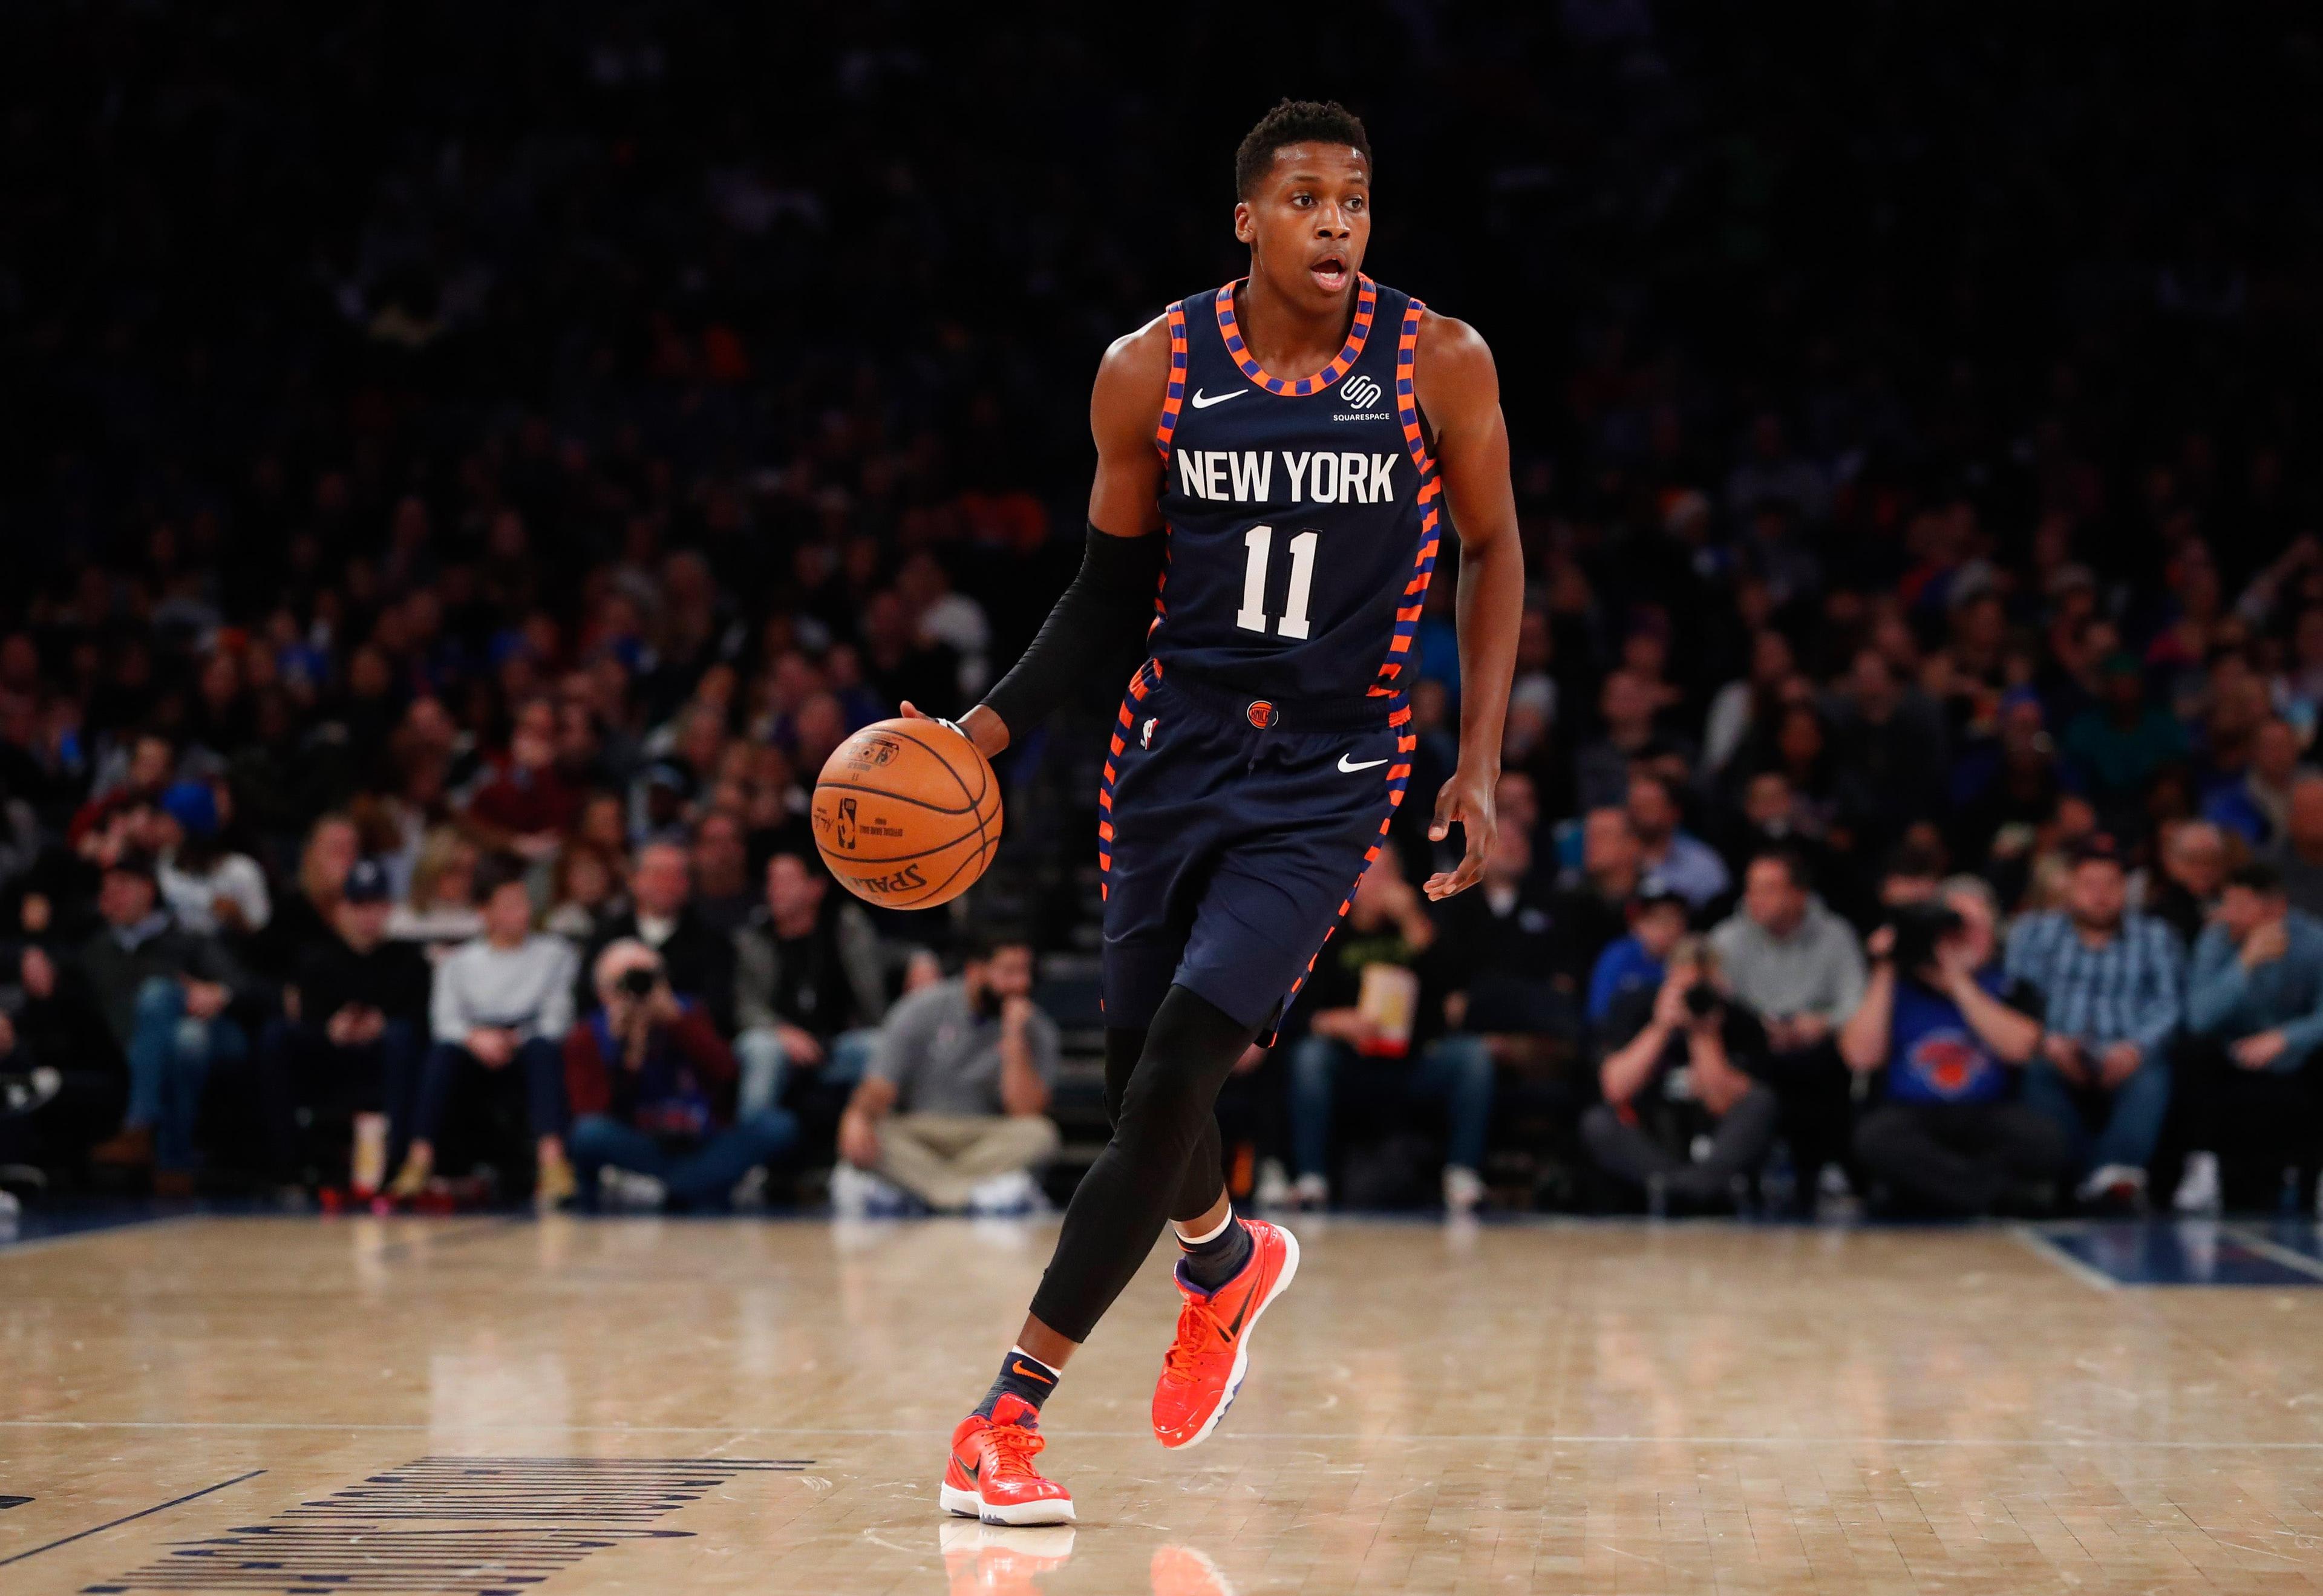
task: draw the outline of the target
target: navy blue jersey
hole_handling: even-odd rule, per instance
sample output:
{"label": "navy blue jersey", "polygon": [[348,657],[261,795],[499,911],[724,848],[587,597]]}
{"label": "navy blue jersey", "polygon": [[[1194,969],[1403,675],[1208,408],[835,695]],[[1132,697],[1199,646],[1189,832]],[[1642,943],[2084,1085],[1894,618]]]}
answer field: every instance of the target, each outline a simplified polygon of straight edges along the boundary
{"label": "navy blue jersey", "polygon": [[1421,302],[1363,276],[1346,345],[1322,371],[1287,380],[1262,370],[1235,326],[1235,283],[1171,307],[1171,372],[1155,441],[1165,464],[1161,504],[1168,539],[1167,561],[1150,650],[1172,677],[1280,705],[1382,699],[1382,715],[1395,708],[1437,547],[1438,482],[1420,424],[1411,376]]}

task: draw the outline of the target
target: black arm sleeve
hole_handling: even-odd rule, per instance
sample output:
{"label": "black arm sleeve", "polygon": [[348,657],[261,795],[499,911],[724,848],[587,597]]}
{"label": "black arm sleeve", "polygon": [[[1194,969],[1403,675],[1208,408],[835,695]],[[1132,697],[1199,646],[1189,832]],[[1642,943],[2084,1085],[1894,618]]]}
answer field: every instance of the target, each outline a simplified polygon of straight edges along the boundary
{"label": "black arm sleeve", "polygon": [[984,702],[1009,729],[1012,739],[1026,735],[1095,674],[1102,679],[1125,678],[1143,648],[1163,560],[1164,540],[1162,536],[1116,537],[1089,525],[1081,567],[1016,665],[987,693]]}

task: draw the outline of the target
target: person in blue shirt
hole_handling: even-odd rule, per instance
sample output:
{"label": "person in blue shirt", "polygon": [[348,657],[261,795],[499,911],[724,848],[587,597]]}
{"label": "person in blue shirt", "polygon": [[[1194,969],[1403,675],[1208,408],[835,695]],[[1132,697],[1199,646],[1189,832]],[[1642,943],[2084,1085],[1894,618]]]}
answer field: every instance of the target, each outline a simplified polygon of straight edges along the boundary
{"label": "person in blue shirt", "polygon": [[1588,992],[1586,1016],[1592,1027],[1603,1027],[1617,999],[1631,989],[1657,987],[1663,980],[1665,961],[1688,928],[1688,903],[1676,890],[1648,880],[1632,895],[1626,909],[1630,932],[1607,945],[1595,961]]}
{"label": "person in blue shirt", "polygon": [[[1933,903],[1899,909],[1937,932],[1924,958],[1899,969],[1899,919],[1878,929],[1867,942],[1872,963],[1863,1001],[1839,1032],[1840,1051],[1852,1070],[1885,1070],[1883,1100],[1859,1120],[1852,1148],[1867,1177],[1912,1205],[1958,1217],[1987,1213],[2000,1200],[2060,1179],[2070,1167],[2070,1149],[2061,1125],[2016,1096],[2021,1068],[2036,1056],[2043,1033],[2033,993],[2007,981],[1995,966],[1997,907],[1988,886],[1977,877],[1960,876],[1944,883]],[[1905,948],[1900,958],[1910,960],[1919,949]]]}
{"label": "person in blue shirt", "polygon": [[2133,1210],[2143,1209],[2149,1166],[2167,1115],[2172,1083],[2168,1049],[2180,1028],[2185,953],[2177,935],[2157,918],[2126,910],[2126,876],[2115,841],[2100,831],[2077,844],[2062,909],[2022,916],[2008,936],[2005,959],[2007,975],[2038,990],[2045,1028],[2025,1082],[2025,1099],[2055,1120],[2077,1147],[2077,1166],[2087,1170],[2077,1193],[2085,1201]]}
{"label": "person in blue shirt", "polygon": [[2248,1151],[2253,1187],[2244,1195],[2265,1201],[2275,1173],[2286,1164],[2315,1162],[2318,1114],[2308,1067],[2323,1043],[2323,922],[2290,906],[2279,870],[2257,861],[2231,872],[2214,916],[2197,940],[2186,996],[2188,1033],[2177,1055],[2176,1069],[2190,1151],[2173,1203],[2181,1213],[2216,1212],[2227,1192],[2218,1154],[2225,1148]]}

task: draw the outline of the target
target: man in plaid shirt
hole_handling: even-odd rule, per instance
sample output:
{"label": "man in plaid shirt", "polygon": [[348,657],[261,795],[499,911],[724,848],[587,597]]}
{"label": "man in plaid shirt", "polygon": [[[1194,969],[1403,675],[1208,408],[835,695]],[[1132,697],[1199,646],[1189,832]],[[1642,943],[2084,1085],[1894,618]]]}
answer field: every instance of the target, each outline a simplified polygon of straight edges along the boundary
{"label": "man in plaid shirt", "polygon": [[2046,1029],[2039,1055],[2026,1072],[2023,1096],[2062,1124],[2077,1150],[2083,1198],[2134,1207],[2143,1203],[2147,1169],[2168,1110],[2171,1085],[2166,1049],[2181,1021],[2185,954],[2173,932],[2160,920],[2126,911],[2127,880],[2112,839],[2099,833],[2083,842],[2076,853],[2064,910],[2024,916],[2008,938],[2006,974],[2035,988],[2043,999]]}

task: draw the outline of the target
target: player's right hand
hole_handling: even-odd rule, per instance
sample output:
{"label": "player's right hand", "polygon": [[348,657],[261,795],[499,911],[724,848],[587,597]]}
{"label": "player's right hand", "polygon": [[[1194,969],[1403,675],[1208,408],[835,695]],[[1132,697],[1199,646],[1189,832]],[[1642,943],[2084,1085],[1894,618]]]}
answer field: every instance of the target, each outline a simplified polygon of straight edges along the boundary
{"label": "player's right hand", "polygon": [[971,709],[957,723],[927,714],[907,701],[904,701],[899,707],[902,719],[934,721],[960,733],[988,759],[1005,749],[1009,742],[1008,729],[997,714],[982,703]]}

